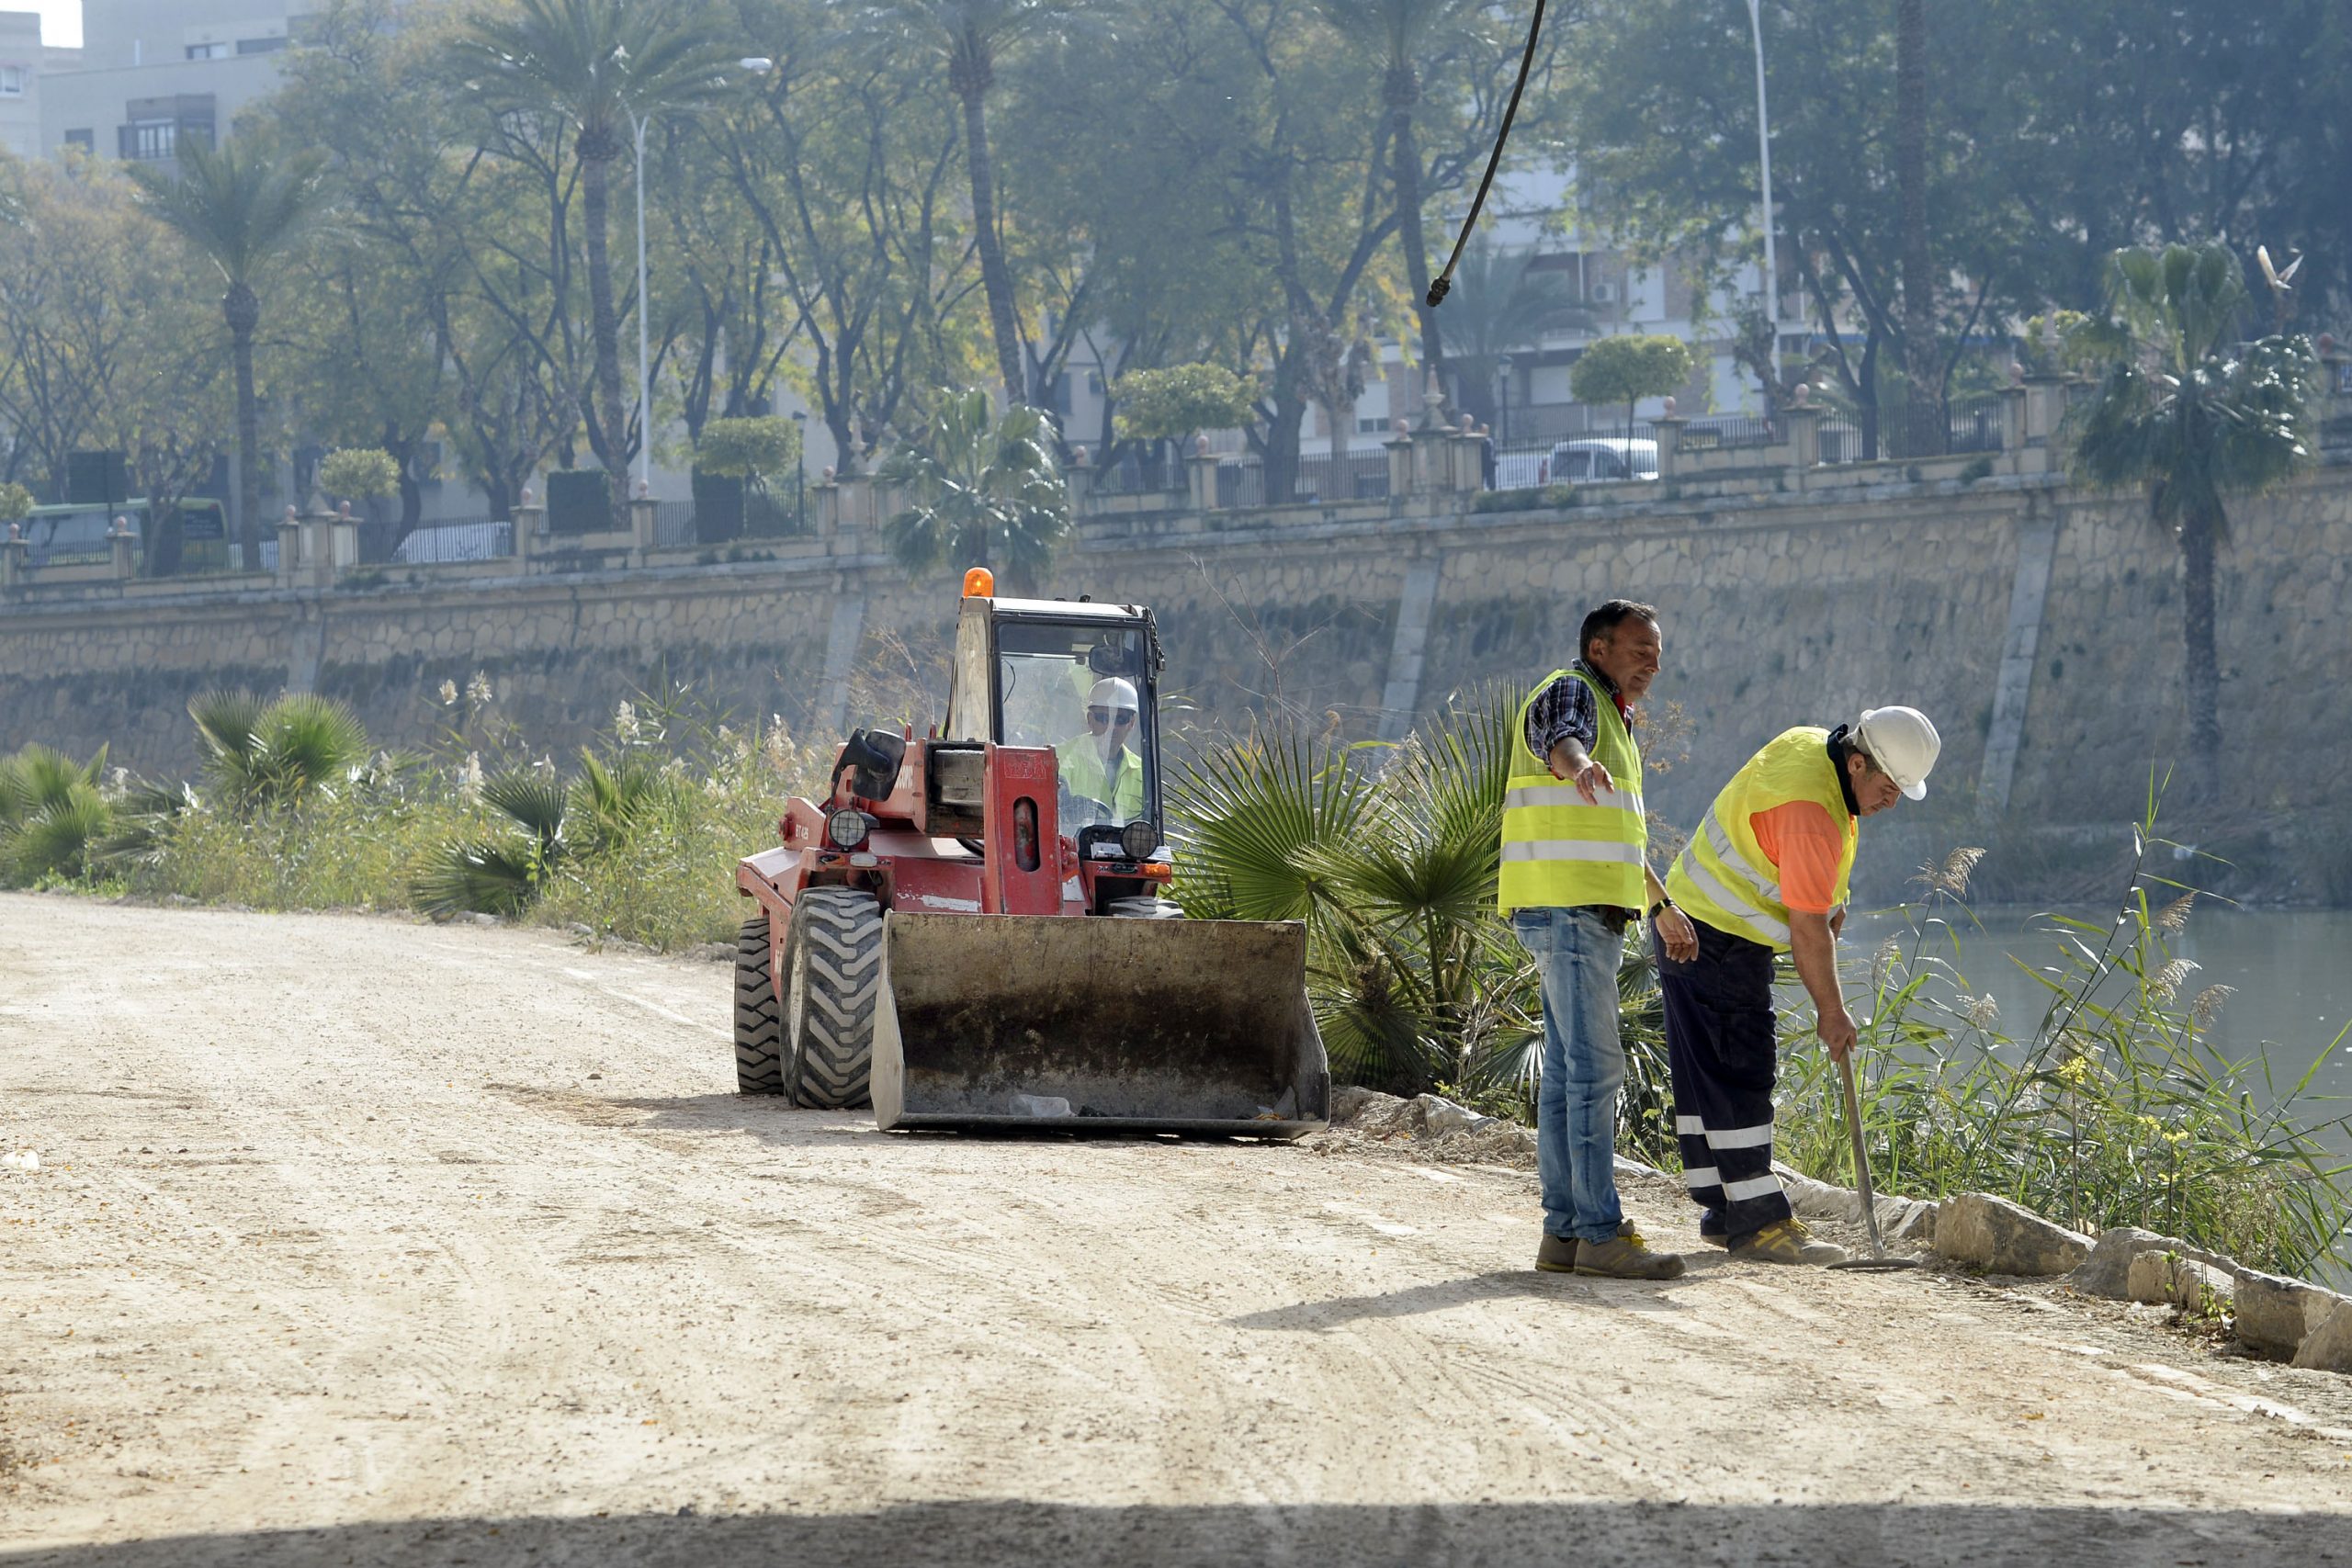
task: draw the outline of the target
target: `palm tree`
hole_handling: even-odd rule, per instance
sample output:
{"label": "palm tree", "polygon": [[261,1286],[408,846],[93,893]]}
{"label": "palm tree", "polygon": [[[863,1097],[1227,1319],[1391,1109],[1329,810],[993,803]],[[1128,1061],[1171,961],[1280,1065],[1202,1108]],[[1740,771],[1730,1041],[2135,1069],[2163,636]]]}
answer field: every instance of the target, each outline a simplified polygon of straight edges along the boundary
{"label": "palm tree", "polygon": [[945,390],[922,438],[890,454],[876,473],[877,483],[898,487],[908,504],[887,525],[893,553],[910,574],[925,574],[945,564],[993,567],[1015,593],[1033,594],[1070,525],[1068,492],[1055,457],[1053,433],[1042,412],[1016,405],[993,423],[985,389]]}
{"label": "palm tree", "polygon": [[2079,480],[2102,489],[2143,488],[2154,522],[2176,535],[2182,560],[2184,686],[2188,722],[2186,781],[2198,802],[2218,800],[2222,745],[2215,626],[2215,557],[2227,534],[2226,497],[2256,494],[2282,481],[2312,458],[2305,434],[2316,361],[2307,338],[2275,335],[2242,344],[2236,327],[2249,297],[2242,264],[2227,244],[2115,252],[2109,267],[2113,321],[2088,328],[2088,341],[2105,347],[2109,360],[2093,396],[2068,415],[2073,468]]}
{"label": "palm tree", "polygon": [[216,150],[191,137],[178,141],[176,177],[142,164],[130,165],[142,206],[182,236],[214,265],[229,286],[220,302],[231,337],[237,403],[237,434],[240,466],[237,524],[243,569],[260,570],[258,422],[254,369],[254,343],[262,310],[256,287],[266,266],[291,249],[326,211],[323,160],[314,152],[275,153],[226,141]]}
{"label": "palm tree", "polygon": [[209,780],[234,808],[248,813],[302,805],[366,761],[369,752],[368,734],[356,716],[342,703],[311,694],[290,694],[268,702],[245,690],[216,690],[198,694],[188,705]]}
{"label": "palm tree", "polygon": [[107,757],[104,748],[85,763],[40,745],[29,745],[0,760],[0,886],[34,882],[50,874],[79,876],[88,870],[92,854],[112,826],[112,807],[99,787]]}
{"label": "palm tree", "polygon": [[594,387],[587,413],[592,444],[609,478],[617,516],[626,500],[628,458],[616,310],[609,255],[611,167],[628,145],[632,124],[659,112],[693,107],[707,101],[725,83],[723,73],[736,52],[713,37],[686,6],[664,0],[514,0],[473,17],[457,45],[460,63],[475,74],[468,85],[496,112],[557,112],[574,131],[573,152],[580,164],[594,361]]}
{"label": "palm tree", "polygon": [[997,216],[993,165],[985,111],[987,98],[995,85],[997,62],[1006,50],[1025,39],[1061,26],[1073,9],[1072,0],[886,0],[865,10],[858,29],[871,36],[927,53],[945,65],[949,87],[962,108],[975,238],[1000,374],[1009,405],[1033,401],[1023,366],[1015,292],[1003,254]]}
{"label": "palm tree", "polygon": [[1415,112],[1422,97],[1417,61],[1424,52],[1423,40],[1444,22],[1470,7],[1469,0],[1319,0],[1337,27],[1351,37],[1377,36],[1385,51],[1381,98],[1387,116],[1387,138],[1399,241],[1418,317],[1423,366],[1433,375],[1442,361],[1442,343],[1435,312],[1426,300],[1430,274],[1422,220],[1422,173],[1415,128]]}

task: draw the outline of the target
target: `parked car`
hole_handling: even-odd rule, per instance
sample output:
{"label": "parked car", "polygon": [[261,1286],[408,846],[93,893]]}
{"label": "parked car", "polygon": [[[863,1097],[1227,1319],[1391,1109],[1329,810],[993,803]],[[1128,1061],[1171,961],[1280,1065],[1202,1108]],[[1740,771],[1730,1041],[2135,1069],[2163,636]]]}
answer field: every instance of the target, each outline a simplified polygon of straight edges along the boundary
{"label": "parked car", "polygon": [[1658,473],[1656,440],[1605,437],[1567,440],[1555,444],[1547,459],[1542,482],[1563,483],[1631,479],[1657,479]]}

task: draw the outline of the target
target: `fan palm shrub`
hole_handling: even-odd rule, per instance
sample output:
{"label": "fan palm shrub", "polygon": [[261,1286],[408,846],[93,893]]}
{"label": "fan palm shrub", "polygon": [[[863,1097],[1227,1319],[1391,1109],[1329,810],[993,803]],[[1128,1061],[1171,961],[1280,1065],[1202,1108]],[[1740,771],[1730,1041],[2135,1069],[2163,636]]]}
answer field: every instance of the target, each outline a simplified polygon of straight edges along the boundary
{"label": "fan palm shrub", "polygon": [[1053,431],[1040,410],[1015,406],[995,418],[985,389],[944,390],[922,436],[889,455],[876,474],[881,483],[897,488],[904,505],[885,527],[888,545],[903,568],[915,576],[932,572],[944,564],[992,567],[1013,593],[1034,594],[1070,527],[1069,494],[1055,454]]}
{"label": "fan palm shrub", "polygon": [[364,725],[345,705],[313,694],[290,694],[267,701],[246,690],[214,690],[190,700],[189,714],[195,722],[208,781],[231,808],[246,816],[301,805],[367,761],[370,745]]}
{"label": "fan palm shrub", "polygon": [[2110,319],[2076,329],[2104,364],[2094,395],[2070,412],[2064,436],[2077,479],[2095,488],[2143,490],[2152,523],[2175,537],[2180,553],[2187,741],[2182,760],[2185,783],[2197,804],[2211,806],[2219,796],[2222,745],[2215,621],[2215,556],[2228,536],[2227,500],[2272,488],[2312,460],[2313,444],[2305,438],[2317,361],[2307,338],[2278,334],[2242,344],[2237,333],[2250,297],[2241,263],[2227,244],[2118,250],[2109,263]]}
{"label": "fan palm shrub", "polygon": [[54,875],[74,877],[87,874],[94,851],[111,830],[113,810],[98,786],[107,755],[104,748],[85,762],[79,762],[48,747],[29,744],[0,761],[0,880],[19,886]]}

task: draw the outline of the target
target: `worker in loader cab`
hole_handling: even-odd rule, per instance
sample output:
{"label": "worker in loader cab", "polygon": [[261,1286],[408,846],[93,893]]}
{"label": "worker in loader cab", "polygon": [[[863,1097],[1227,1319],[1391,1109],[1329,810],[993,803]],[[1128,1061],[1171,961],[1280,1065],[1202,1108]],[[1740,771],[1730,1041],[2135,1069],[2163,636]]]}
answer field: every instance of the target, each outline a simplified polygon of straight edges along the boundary
{"label": "worker in loader cab", "polygon": [[1138,716],[1137,694],[1133,682],[1120,677],[1106,677],[1097,681],[1088,693],[1085,730],[1057,746],[1061,784],[1071,795],[1098,803],[1110,813],[1103,820],[1118,826],[1143,815],[1144,784],[1142,760],[1130,744]]}

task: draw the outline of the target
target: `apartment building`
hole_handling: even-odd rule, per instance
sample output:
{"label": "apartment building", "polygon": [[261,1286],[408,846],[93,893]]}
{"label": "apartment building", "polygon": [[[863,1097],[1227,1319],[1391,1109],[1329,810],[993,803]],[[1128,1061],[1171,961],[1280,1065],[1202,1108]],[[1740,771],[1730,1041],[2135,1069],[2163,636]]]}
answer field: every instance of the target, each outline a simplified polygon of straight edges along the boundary
{"label": "apartment building", "polygon": [[84,44],[73,67],[44,72],[38,87],[38,151],[51,156],[71,146],[94,154],[170,165],[184,138],[213,142],[226,133],[237,111],[277,86],[283,52],[312,4],[300,0],[84,0]]}

